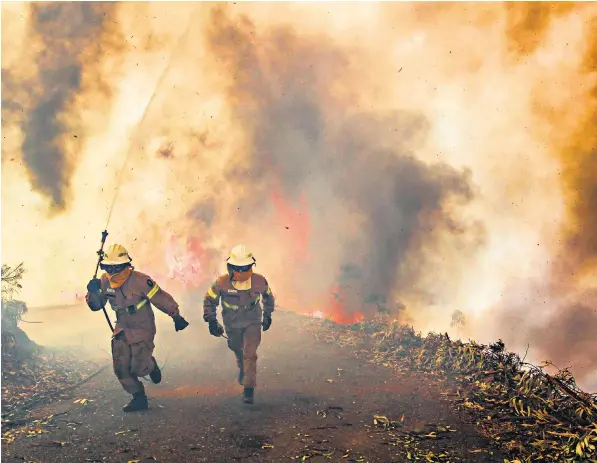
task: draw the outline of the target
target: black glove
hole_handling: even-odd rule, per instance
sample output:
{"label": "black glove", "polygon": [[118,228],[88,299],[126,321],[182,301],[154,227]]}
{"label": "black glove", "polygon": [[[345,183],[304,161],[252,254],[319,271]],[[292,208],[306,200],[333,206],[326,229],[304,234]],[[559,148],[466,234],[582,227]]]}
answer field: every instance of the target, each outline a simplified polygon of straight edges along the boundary
{"label": "black glove", "polygon": [[209,331],[211,335],[218,337],[223,335],[224,333],[224,329],[220,323],[216,320],[213,320],[209,321]]}
{"label": "black glove", "polygon": [[264,313],[262,325],[263,327],[263,331],[267,331],[270,327],[272,323],[272,320],[271,315],[265,314]]}
{"label": "black glove", "polygon": [[101,283],[100,279],[96,278],[94,278],[89,281],[87,288],[88,292],[98,292],[101,288]]}
{"label": "black glove", "polygon": [[174,324],[175,326],[175,330],[178,331],[184,330],[189,324],[181,315],[177,315],[173,317]]}

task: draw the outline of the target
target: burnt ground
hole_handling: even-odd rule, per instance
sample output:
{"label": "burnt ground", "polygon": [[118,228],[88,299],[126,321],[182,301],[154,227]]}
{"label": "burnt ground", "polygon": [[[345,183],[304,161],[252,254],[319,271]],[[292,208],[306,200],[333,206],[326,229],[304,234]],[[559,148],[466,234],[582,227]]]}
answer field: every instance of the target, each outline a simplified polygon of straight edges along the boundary
{"label": "burnt ground", "polygon": [[[179,334],[169,325],[159,327],[156,356],[161,364],[167,355],[163,381],[160,385],[146,384],[151,410],[135,414],[125,414],[120,409],[129,399],[108,369],[75,390],[70,398],[38,407],[31,412],[34,419],[55,416],[33,432],[2,445],[3,462],[167,462],[281,462],[285,461],[404,462],[410,461],[499,462],[505,461],[475,429],[464,414],[454,411],[442,397],[441,386],[414,374],[405,375],[359,360],[353,350],[331,343],[325,343],[297,327],[301,320],[285,312],[275,312],[273,327],[264,334],[259,353],[258,387],[255,404],[246,406],[241,400],[241,387],[237,385],[235,361],[224,340],[210,337],[204,323],[190,317],[191,326]],[[375,414],[396,422],[396,426],[388,427],[373,424]],[[84,404],[74,402],[81,398],[88,399]]]}

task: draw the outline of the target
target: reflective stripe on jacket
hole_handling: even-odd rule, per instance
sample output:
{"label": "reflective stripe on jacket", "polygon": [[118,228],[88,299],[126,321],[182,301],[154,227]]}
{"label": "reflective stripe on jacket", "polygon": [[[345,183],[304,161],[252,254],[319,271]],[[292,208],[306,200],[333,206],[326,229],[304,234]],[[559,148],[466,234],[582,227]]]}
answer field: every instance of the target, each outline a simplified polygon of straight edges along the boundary
{"label": "reflective stripe on jacket", "polygon": [[267,281],[262,275],[254,273],[251,277],[251,284],[249,289],[238,289],[233,286],[230,276],[226,274],[221,276],[213,283],[204,296],[204,321],[217,320],[217,308],[221,301],[222,309],[222,317],[225,326],[232,328],[242,328],[254,324],[260,324],[263,312],[270,315],[274,310],[275,298]]}

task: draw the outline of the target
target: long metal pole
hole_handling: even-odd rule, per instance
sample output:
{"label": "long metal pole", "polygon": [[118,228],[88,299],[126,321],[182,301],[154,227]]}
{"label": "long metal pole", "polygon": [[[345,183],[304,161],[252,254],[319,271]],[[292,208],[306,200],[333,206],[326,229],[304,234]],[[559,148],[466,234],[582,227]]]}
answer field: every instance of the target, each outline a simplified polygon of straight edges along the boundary
{"label": "long metal pole", "polygon": [[[98,260],[93,278],[97,278],[98,273],[100,264],[103,258],[103,250],[108,233],[106,229],[102,233],[101,247],[98,252]],[[104,305],[102,306],[102,310],[105,316],[107,322],[110,328],[111,332],[114,332],[114,328],[106,310]]]}

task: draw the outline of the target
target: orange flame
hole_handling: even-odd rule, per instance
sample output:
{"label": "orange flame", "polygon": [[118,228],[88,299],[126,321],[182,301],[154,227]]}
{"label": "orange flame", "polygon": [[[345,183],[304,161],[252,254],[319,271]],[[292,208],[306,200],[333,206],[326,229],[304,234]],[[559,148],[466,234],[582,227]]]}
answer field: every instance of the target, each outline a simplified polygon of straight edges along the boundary
{"label": "orange flame", "polygon": [[309,314],[315,318],[326,318],[340,324],[346,325],[361,322],[364,318],[364,314],[352,307],[349,302],[344,289],[339,286],[333,286],[330,290],[324,307]]}

